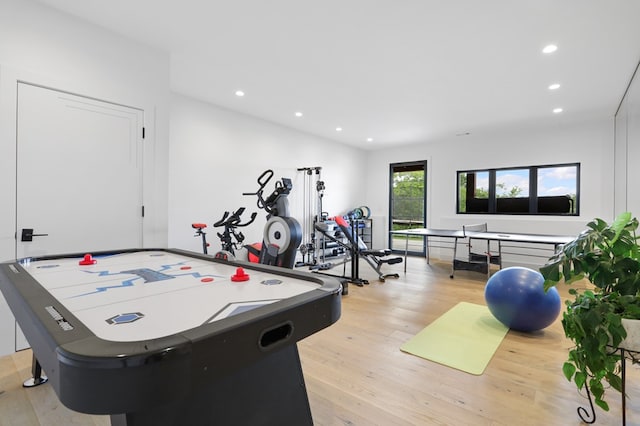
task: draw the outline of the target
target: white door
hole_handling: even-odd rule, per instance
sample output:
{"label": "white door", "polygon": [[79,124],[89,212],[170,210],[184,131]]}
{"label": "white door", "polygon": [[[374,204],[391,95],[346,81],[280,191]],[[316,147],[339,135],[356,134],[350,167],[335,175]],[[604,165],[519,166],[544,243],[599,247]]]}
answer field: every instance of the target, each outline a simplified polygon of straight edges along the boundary
{"label": "white door", "polygon": [[[66,253],[142,247],[142,154],[143,110],[132,108],[19,82],[17,114],[17,185],[16,258]],[[26,339],[16,323],[16,351],[28,347]]]}
{"label": "white door", "polygon": [[142,247],[142,172],[143,110],[132,108],[19,82],[17,114],[17,197],[16,258],[76,252],[91,252],[101,250]]}

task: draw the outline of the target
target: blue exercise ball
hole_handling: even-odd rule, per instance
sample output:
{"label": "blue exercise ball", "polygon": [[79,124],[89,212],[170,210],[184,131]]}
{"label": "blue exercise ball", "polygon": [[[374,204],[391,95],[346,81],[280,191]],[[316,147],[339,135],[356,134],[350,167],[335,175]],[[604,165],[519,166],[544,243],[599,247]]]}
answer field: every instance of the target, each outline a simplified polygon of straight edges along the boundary
{"label": "blue exercise ball", "polygon": [[554,286],[545,293],[543,285],[545,278],[537,271],[522,267],[509,267],[500,270],[490,277],[485,287],[485,300],[491,313],[503,324],[512,329],[525,332],[540,330],[552,324],[559,315],[561,308],[561,301],[557,290]]}

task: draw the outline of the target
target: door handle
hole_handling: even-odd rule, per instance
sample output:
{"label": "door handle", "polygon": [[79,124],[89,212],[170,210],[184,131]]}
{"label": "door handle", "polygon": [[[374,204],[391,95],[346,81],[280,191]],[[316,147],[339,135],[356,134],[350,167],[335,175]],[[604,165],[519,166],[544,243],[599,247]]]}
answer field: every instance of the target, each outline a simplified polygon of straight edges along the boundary
{"label": "door handle", "polygon": [[30,228],[23,228],[21,234],[21,241],[24,242],[28,242],[33,241],[33,237],[40,236],[48,236],[48,234],[34,234],[34,229]]}

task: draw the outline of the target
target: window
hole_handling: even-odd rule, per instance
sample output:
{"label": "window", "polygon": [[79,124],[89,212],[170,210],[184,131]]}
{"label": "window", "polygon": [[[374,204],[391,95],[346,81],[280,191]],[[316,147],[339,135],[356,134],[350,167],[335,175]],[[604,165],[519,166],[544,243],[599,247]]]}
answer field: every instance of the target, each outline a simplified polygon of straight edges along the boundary
{"label": "window", "polygon": [[496,181],[495,185],[496,207],[496,212],[501,213],[529,213],[529,189],[530,173],[528,169],[519,169],[495,170]]}
{"label": "window", "polygon": [[478,171],[476,172],[458,172],[458,212],[472,212],[477,213],[484,212],[488,212],[489,186],[489,171]]}
{"label": "window", "polygon": [[457,171],[457,213],[520,214],[555,215],[579,215],[579,177],[580,163],[551,165],[467,171]]}

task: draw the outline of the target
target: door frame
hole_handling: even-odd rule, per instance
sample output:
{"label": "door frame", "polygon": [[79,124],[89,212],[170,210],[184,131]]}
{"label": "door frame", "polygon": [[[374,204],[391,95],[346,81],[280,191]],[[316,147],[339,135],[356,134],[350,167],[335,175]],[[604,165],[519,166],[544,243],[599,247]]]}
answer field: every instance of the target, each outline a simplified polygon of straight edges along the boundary
{"label": "door frame", "polygon": [[[155,247],[166,248],[168,239],[168,200],[167,196],[169,149],[169,92],[152,92],[146,89],[132,90],[124,84],[114,87],[100,84],[90,78],[82,79],[67,77],[61,72],[53,72],[46,74],[27,70],[0,62],[0,192],[4,197],[6,203],[0,212],[0,262],[15,260],[16,250],[16,188],[17,92],[18,82],[28,83],[83,96],[87,92],[91,92],[100,99],[109,99],[115,96],[123,101],[125,105],[134,105],[143,110],[143,125],[145,129],[145,136],[143,146],[143,190],[142,199],[145,210],[142,235],[144,248]],[[13,316],[4,299],[0,293],[0,355],[12,353],[16,350],[16,324]]]}
{"label": "door frame", "polygon": [[[19,204],[21,193],[18,189],[23,185],[16,179],[22,175],[21,166],[27,160],[19,158],[20,148],[19,144],[21,139],[18,113],[21,108],[20,89],[23,87],[25,95],[29,92],[45,99],[70,97],[65,102],[73,102],[75,110],[79,105],[89,111],[97,112],[99,117],[104,114],[111,115],[125,114],[127,116],[135,116],[135,126],[134,130],[136,163],[137,185],[136,183],[137,198],[135,207],[128,203],[128,207],[138,212],[136,228],[137,232],[135,247],[144,247],[144,158],[144,109],[80,94],[54,88],[39,84],[18,80],[16,84],[16,134],[15,145],[16,165],[15,208],[16,212],[15,223],[15,258],[23,257],[24,248],[21,244],[21,231],[20,227],[25,225],[22,221],[23,217],[19,217],[21,203]],[[35,229],[34,237],[44,230]],[[76,251],[88,250],[88,247],[71,250]],[[37,147],[41,142],[37,141],[32,147]],[[45,254],[61,254],[57,252]],[[56,101],[57,106],[60,101]]]}
{"label": "door frame", "polygon": [[[389,180],[388,207],[389,205],[388,223],[389,231],[393,230],[393,179],[394,169],[400,167],[423,166],[424,180],[423,209],[422,227],[427,228],[427,221],[429,217],[428,209],[429,205],[428,200],[428,196],[430,192],[428,187],[429,181],[429,171],[428,167],[430,162],[429,160],[421,160],[419,161],[414,161],[391,163],[389,165]],[[421,251],[408,251],[407,254],[415,255],[426,256],[426,238],[423,236],[422,247]],[[393,234],[389,233],[389,237],[388,244],[392,251],[398,253],[405,250],[393,249]]]}

